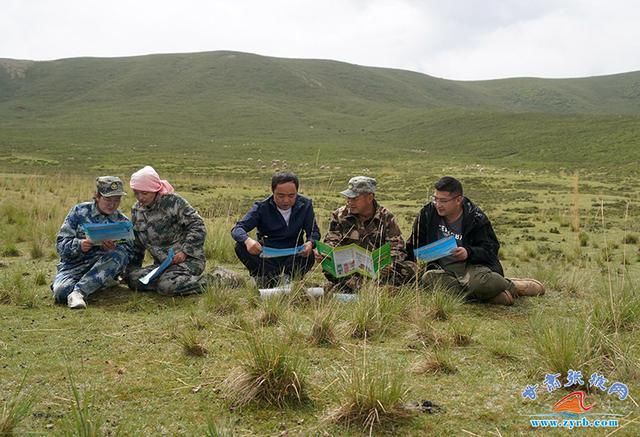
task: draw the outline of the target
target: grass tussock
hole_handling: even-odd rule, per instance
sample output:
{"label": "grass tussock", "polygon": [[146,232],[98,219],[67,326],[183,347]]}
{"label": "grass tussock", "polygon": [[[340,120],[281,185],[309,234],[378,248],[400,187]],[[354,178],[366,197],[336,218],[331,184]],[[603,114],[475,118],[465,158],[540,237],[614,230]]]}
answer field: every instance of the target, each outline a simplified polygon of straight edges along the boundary
{"label": "grass tussock", "polygon": [[418,349],[431,347],[436,348],[443,347],[452,343],[452,339],[447,332],[438,327],[431,318],[425,316],[422,309],[417,309],[411,317],[413,321],[412,324],[412,330],[409,336],[409,347],[412,349]]}
{"label": "grass tussock", "polygon": [[371,434],[375,428],[404,421],[412,417],[413,411],[407,407],[406,398],[409,391],[405,380],[405,375],[402,370],[392,370],[384,367],[380,364],[373,364],[364,362],[360,365],[355,365],[347,369],[341,369],[338,376],[338,393],[339,405],[326,414],[325,420],[348,426],[354,425],[359,426]]}
{"label": "grass tussock", "polygon": [[474,336],[476,331],[476,327],[470,323],[466,323],[458,321],[453,321],[449,326],[450,334],[452,339],[455,346],[459,346],[461,347],[471,345],[474,341]]}
{"label": "grass tussock", "polygon": [[36,308],[40,306],[42,298],[41,291],[37,289],[38,281],[42,280],[40,275],[36,274],[34,283],[29,279],[28,272],[23,272],[19,270],[8,270],[0,273],[0,304],[15,305],[27,308]]}
{"label": "grass tussock", "polygon": [[406,303],[402,296],[397,295],[393,296],[388,293],[386,289],[374,286],[372,283],[362,288],[359,293],[358,299],[353,305],[348,323],[351,337],[360,339],[378,337],[382,337],[393,324],[400,314],[404,311]]}
{"label": "grass tussock", "polygon": [[315,310],[311,317],[311,327],[308,339],[310,343],[316,346],[335,346],[338,342],[338,336],[336,332],[337,316],[337,309],[335,303],[330,302],[323,305],[319,305]]}
{"label": "grass tussock", "polygon": [[592,315],[592,321],[595,327],[607,333],[611,333],[626,330],[630,330],[637,326],[640,319],[640,295],[637,291],[635,284],[622,276],[608,283],[603,283],[595,298]]}
{"label": "grass tussock", "polygon": [[591,340],[592,331],[589,325],[585,322],[576,318],[570,319],[566,318],[558,319],[547,316],[537,315],[532,318],[530,324],[533,345],[539,357],[539,364],[547,371],[559,372],[564,375],[570,369],[578,369],[583,367],[591,360],[596,359],[598,351]]}
{"label": "grass tussock", "polygon": [[74,378],[70,370],[68,371],[69,385],[73,395],[72,414],[66,424],[67,431],[66,434],[83,437],[97,437],[103,435],[101,428],[104,422],[103,417],[92,410],[92,403],[86,394],[81,396],[80,392],[76,386]]}
{"label": "grass tussock", "polygon": [[24,395],[23,391],[26,378],[26,374],[13,395],[8,397],[3,404],[0,416],[0,436],[9,436],[14,435],[16,428],[23,419],[28,416],[32,406],[33,400],[29,397]]}
{"label": "grass tussock", "polygon": [[453,374],[458,372],[451,348],[447,346],[434,348],[434,349],[425,353],[413,367],[412,370],[418,374]]}
{"label": "grass tussock", "polygon": [[213,286],[207,288],[202,298],[202,305],[206,311],[218,315],[223,316],[234,313],[240,308],[240,295],[234,290],[218,286]]}
{"label": "grass tussock", "polygon": [[287,317],[289,306],[288,296],[284,295],[276,295],[262,299],[259,303],[257,318],[258,323],[262,326],[274,326],[282,322]]}
{"label": "grass tussock", "polygon": [[241,347],[242,356],[240,365],[232,370],[225,382],[226,394],[234,406],[240,407],[252,402],[261,402],[279,407],[298,404],[304,401],[307,397],[306,378],[307,368],[302,356],[301,349],[298,344],[285,341],[277,334],[264,331],[257,331],[247,336]]}
{"label": "grass tussock", "polygon": [[459,312],[464,304],[464,298],[441,287],[437,287],[429,294],[426,300],[426,313],[434,320],[443,321],[448,320],[455,314]]}
{"label": "grass tussock", "polygon": [[231,424],[226,421],[222,421],[209,417],[207,420],[207,427],[204,434],[207,437],[233,437],[236,435]]}
{"label": "grass tussock", "polygon": [[201,338],[201,334],[197,328],[188,328],[176,333],[176,337],[179,343],[182,347],[185,354],[190,356],[203,357],[209,353]]}

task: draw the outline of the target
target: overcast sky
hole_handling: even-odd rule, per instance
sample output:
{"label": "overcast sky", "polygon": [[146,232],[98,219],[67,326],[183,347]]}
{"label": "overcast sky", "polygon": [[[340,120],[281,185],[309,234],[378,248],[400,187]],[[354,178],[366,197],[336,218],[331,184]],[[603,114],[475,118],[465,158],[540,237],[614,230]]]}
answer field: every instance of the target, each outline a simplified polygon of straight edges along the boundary
{"label": "overcast sky", "polygon": [[451,79],[483,79],[526,76],[545,77],[580,77],[640,70],[640,3],[631,0],[356,0],[45,0],[0,0],[0,58],[47,60],[83,56],[107,57],[145,54],[229,50],[281,57],[330,59],[365,65],[406,69]]}

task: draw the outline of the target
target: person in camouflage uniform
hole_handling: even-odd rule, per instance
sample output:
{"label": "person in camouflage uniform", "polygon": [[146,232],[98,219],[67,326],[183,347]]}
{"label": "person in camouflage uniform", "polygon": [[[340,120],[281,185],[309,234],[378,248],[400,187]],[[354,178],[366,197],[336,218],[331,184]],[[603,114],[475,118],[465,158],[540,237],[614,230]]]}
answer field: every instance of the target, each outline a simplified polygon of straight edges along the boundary
{"label": "person in camouflage uniform", "polygon": [[[393,214],[375,201],[376,179],[364,176],[350,178],[347,190],[340,192],[347,200],[347,205],[339,208],[332,213],[328,232],[324,239],[325,244],[335,247],[354,243],[370,251],[377,249],[385,244],[390,243],[392,263],[381,270],[379,280],[380,282],[399,285],[415,280],[416,266],[414,262],[406,260],[407,256],[405,245],[401,232]],[[347,292],[354,292],[361,286],[364,279],[361,275],[356,274],[343,278],[336,278],[325,272],[327,279],[336,285],[334,289]]]}
{"label": "person in camouflage uniform", "polygon": [[57,235],[56,246],[60,259],[51,289],[56,303],[66,304],[73,309],[81,309],[86,308],[85,298],[98,290],[114,284],[117,277],[125,268],[132,254],[132,242],[103,241],[101,245],[96,245],[86,237],[83,225],[93,223],[129,222],[128,218],[118,211],[121,198],[124,194],[122,180],[112,176],[103,176],[96,179],[96,191],[93,201],[81,203],[73,207],[66,217]]}
{"label": "person in camouflage uniform", "polygon": [[[206,238],[206,229],[203,219],[187,200],[175,193],[173,188],[168,181],[160,179],[156,171],[149,165],[131,175],[130,185],[133,190],[137,200],[131,211],[135,239],[133,255],[127,270],[126,278],[128,286],[132,289],[142,291],[155,291],[163,295],[185,295],[199,293],[210,283],[215,282],[231,286],[238,286],[243,284],[236,274],[220,267],[216,268],[210,275],[204,275],[206,260],[204,253],[204,245]],[[171,247],[175,250],[172,264],[156,279],[145,285],[140,280],[165,260]],[[146,249],[150,252],[153,259],[153,265],[142,267]]]}

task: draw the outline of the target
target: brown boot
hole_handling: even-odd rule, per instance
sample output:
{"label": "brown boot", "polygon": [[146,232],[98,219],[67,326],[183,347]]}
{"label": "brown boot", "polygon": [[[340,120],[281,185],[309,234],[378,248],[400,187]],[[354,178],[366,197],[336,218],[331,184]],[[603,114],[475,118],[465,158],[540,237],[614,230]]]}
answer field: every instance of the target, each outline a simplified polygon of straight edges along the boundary
{"label": "brown boot", "polygon": [[505,290],[495,296],[487,302],[489,303],[499,305],[501,305],[510,306],[514,304],[514,298],[509,291]]}
{"label": "brown boot", "polygon": [[515,291],[518,296],[539,296],[544,295],[545,291],[544,285],[541,282],[534,279],[527,279],[511,278],[511,280],[515,287],[514,286]]}

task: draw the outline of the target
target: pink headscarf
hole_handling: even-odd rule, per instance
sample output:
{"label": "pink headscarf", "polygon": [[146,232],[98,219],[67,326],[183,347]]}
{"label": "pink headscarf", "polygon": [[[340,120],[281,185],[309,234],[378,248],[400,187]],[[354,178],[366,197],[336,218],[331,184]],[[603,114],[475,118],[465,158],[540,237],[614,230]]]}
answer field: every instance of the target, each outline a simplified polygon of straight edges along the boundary
{"label": "pink headscarf", "polygon": [[174,189],[170,183],[166,180],[161,180],[157,172],[150,166],[145,166],[145,167],[131,175],[130,182],[130,187],[135,190],[149,192],[158,192],[161,194],[169,194],[174,192]]}

